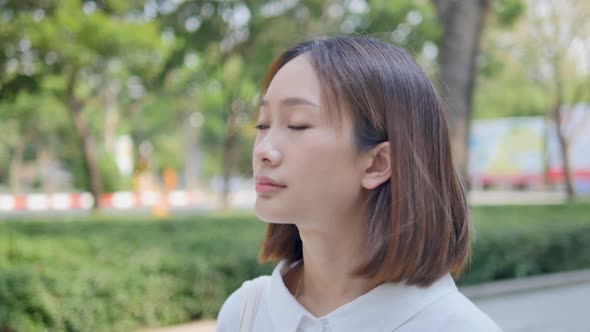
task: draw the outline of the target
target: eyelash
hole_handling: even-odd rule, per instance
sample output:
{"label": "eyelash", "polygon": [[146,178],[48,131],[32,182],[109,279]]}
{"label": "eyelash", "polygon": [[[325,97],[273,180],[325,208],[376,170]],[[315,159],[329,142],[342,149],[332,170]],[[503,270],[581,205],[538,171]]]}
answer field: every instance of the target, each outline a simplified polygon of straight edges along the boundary
{"label": "eyelash", "polygon": [[[304,130],[310,128],[307,126],[288,126],[289,129],[298,130]],[[267,125],[257,125],[255,128],[258,130],[262,130],[267,129],[270,127]]]}

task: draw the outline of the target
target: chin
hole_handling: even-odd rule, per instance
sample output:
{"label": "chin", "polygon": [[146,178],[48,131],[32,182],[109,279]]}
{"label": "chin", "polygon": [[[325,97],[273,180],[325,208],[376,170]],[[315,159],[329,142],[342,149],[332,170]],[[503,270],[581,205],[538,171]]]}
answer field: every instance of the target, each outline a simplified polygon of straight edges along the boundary
{"label": "chin", "polygon": [[275,208],[266,203],[261,203],[257,200],[255,207],[255,213],[258,218],[262,221],[266,223],[281,224],[288,224],[293,223],[288,220],[293,219],[286,216],[284,208]]}
{"label": "chin", "polygon": [[278,216],[267,214],[269,213],[262,213],[258,211],[256,211],[256,215],[258,219],[266,223],[273,224],[290,224],[290,222],[286,221],[286,219]]}

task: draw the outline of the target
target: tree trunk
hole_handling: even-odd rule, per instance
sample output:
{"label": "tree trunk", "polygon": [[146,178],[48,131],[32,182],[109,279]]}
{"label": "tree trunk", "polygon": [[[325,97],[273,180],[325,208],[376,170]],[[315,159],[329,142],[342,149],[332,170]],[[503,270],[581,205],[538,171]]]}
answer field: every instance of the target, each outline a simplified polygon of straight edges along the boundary
{"label": "tree trunk", "polygon": [[75,97],[75,89],[77,78],[77,71],[73,68],[69,74],[65,97],[77,132],[81,141],[81,146],[85,160],[85,167],[86,173],[90,180],[90,190],[94,200],[93,209],[98,210],[101,208],[102,182],[100,170],[97,157],[97,149],[95,140],[91,133],[87,122],[82,113],[83,103]]}
{"label": "tree trunk", "polygon": [[47,194],[52,194],[55,190],[56,179],[52,175],[52,171],[55,171],[54,158],[53,156],[47,147],[41,147],[38,153],[37,160],[42,191]]}
{"label": "tree trunk", "polygon": [[437,10],[438,17],[443,29],[443,37],[440,55],[440,88],[447,101],[454,162],[463,181],[468,182],[468,144],[470,124],[472,113],[472,99],[476,74],[476,59],[479,49],[480,40],[489,6],[489,0],[472,0],[468,1],[454,0],[433,0]]}
{"label": "tree trunk", "polygon": [[550,122],[549,118],[546,116],[544,117],[543,134],[542,150],[543,166],[543,173],[542,184],[543,190],[548,190],[551,188],[550,171],[550,165],[549,148],[548,144],[549,140]]}
{"label": "tree trunk", "polygon": [[185,158],[185,176],[186,188],[190,190],[195,190],[199,186],[198,169],[199,159],[197,154],[198,136],[197,128],[192,125],[190,120],[191,114],[184,114],[183,128],[184,132],[183,137],[184,154]]}
{"label": "tree trunk", "polygon": [[98,164],[96,143],[89,130],[87,122],[81,113],[81,109],[75,106],[72,106],[71,110],[75,125],[81,140],[85,162],[87,175],[90,179],[90,189],[91,193],[94,198],[93,210],[97,210],[101,208],[100,198],[102,195],[102,182],[99,165]]}
{"label": "tree trunk", "polygon": [[104,138],[105,150],[114,155],[115,151],[115,142],[117,133],[117,129],[119,121],[119,115],[117,99],[119,94],[120,88],[118,83],[113,83],[106,89],[105,96],[105,115]]}
{"label": "tree trunk", "polygon": [[566,197],[568,201],[573,201],[575,197],[575,193],[573,183],[569,158],[569,144],[564,132],[563,125],[561,108],[564,103],[564,95],[565,91],[564,84],[565,79],[562,68],[562,61],[564,57],[560,50],[556,50],[551,59],[551,63],[554,75],[555,98],[552,113],[553,118],[555,125],[559,146],[560,153],[562,164],[562,170],[564,174],[564,182],[566,193]]}
{"label": "tree trunk", "polygon": [[566,196],[568,201],[573,201],[575,198],[575,193],[571,171],[569,156],[569,145],[567,140],[563,131],[561,108],[561,102],[558,97],[558,101],[554,107],[553,113],[558,141],[560,149],[560,154],[562,162],[562,167],[564,174],[564,183],[566,192]]}
{"label": "tree trunk", "polygon": [[25,142],[22,140],[20,140],[15,147],[10,163],[10,188],[13,195],[19,194],[21,189],[20,186],[20,172],[22,165],[25,147]]}
{"label": "tree trunk", "polygon": [[228,127],[226,136],[224,140],[223,149],[223,186],[221,199],[222,205],[222,209],[225,210],[229,209],[229,198],[231,190],[230,183],[231,177],[237,161],[238,153],[237,147],[238,129],[238,119],[240,114],[244,108],[243,102],[239,100],[235,100],[231,106],[231,111],[228,120]]}

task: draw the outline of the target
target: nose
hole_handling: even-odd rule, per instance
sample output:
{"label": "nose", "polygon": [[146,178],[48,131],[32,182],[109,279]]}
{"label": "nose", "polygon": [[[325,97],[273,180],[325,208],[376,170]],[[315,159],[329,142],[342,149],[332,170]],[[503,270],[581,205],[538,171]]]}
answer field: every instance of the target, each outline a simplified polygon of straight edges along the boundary
{"label": "nose", "polygon": [[282,158],[282,154],[280,151],[271,139],[271,135],[265,135],[263,138],[256,141],[254,146],[253,153],[253,164],[262,163],[268,166],[274,167],[278,166],[281,162]]}

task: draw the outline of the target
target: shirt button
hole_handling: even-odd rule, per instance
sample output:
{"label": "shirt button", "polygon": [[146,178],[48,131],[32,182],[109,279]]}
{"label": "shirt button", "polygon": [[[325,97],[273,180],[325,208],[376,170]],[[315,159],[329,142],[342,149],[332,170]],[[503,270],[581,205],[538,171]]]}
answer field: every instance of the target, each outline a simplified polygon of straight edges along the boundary
{"label": "shirt button", "polygon": [[311,327],[312,326],[314,331],[321,331],[322,327],[321,323],[319,321],[315,320],[314,319],[311,323]]}
{"label": "shirt button", "polygon": [[310,332],[312,331],[316,331],[319,325],[321,330],[321,325],[317,323],[315,319],[310,317],[304,316],[302,320],[298,329],[298,331],[306,331]]}

